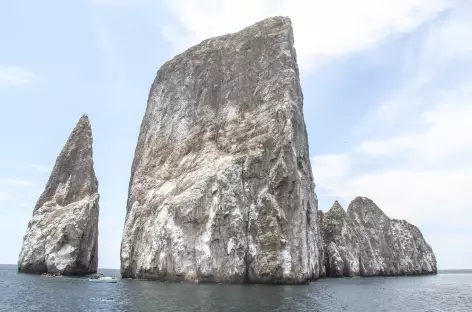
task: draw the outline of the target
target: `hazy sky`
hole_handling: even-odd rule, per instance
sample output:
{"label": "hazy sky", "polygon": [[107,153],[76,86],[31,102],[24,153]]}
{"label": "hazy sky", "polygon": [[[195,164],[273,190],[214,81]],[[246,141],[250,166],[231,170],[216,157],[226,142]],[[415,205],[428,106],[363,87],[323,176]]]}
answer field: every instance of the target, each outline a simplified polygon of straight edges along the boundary
{"label": "hazy sky", "polygon": [[471,268],[472,248],[472,207],[470,198],[472,183],[472,30],[472,1],[448,0],[244,0],[232,1],[210,0],[90,0],[76,1],[53,0],[14,0],[0,3],[0,263],[16,263],[23,237],[35,203],[43,189],[56,158],[81,115],[87,112],[93,127],[95,169],[99,181],[100,209],[99,267],[119,268],[119,248],[124,220],[131,163],[150,86],[159,67],[174,55],[208,37],[233,32],[269,16],[286,15],[292,18],[304,97],[304,107],[314,174],[320,209],[327,210],[337,198],[344,207],[357,196],[370,196],[390,217],[404,218],[418,226],[435,251],[440,269]]}

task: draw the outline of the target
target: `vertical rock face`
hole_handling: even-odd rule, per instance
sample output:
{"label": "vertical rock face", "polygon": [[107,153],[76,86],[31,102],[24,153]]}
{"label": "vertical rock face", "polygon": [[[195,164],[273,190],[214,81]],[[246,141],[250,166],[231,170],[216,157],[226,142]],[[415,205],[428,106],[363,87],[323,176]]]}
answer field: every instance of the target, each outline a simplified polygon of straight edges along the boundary
{"label": "vertical rock face", "polygon": [[69,275],[78,275],[96,272],[98,260],[98,227],[99,205],[98,183],[93,169],[92,148],[92,137],[91,126],[85,114],[79,121],[57,159],[51,175],[44,191],[37,202],[31,220],[28,225],[19,257],[18,268],[20,272],[37,273],[57,273]]}
{"label": "vertical rock face", "polygon": [[373,201],[364,197],[358,197],[349,204],[347,214],[337,201],[328,213],[324,214],[322,218],[322,234],[326,251],[325,265],[327,269],[327,275],[334,277],[359,275],[363,276],[437,274],[436,260],[431,247],[427,244],[418,228],[403,220],[389,219]]}
{"label": "vertical rock face", "polygon": [[236,33],[206,40],[174,58],[161,67],[151,88],[147,108],[142,124],[132,169],[126,217],[121,248],[121,273],[123,277],[195,281],[204,282],[301,283],[321,275],[320,252],[322,248],[317,225],[317,203],[309,158],[307,136],[302,110],[303,100],[290,19],[275,16]]}

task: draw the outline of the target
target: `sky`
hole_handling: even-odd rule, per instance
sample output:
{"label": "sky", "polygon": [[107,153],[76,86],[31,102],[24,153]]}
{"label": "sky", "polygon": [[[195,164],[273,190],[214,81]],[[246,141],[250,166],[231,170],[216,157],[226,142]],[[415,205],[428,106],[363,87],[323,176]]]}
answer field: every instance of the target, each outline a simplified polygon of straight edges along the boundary
{"label": "sky", "polygon": [[175,55],[206,38],[237,31],[267,17],[278,15],[289,16],[292,20],[304,99],[304,113],[308,134],[311,160],[320,209],[326,212],[337,199],[346,210],[349,202],[359,195],[369,197],[391,218],[405,219],[418,226],[436,254],[439,269],[470,269],[472,254],[472,206],[470,198],[472,178],[472,39],[472,1],[462,0],[237,0],[82,0],[78,1],[48,0],[18,0],[0,2],[0,263],[16,263],[25,231],[36,201],[43,190],[56,159],[81,114],[87,113],[91,121],[94,139],[94,160],[100,195],[99,248],[99,268],[119,268],[119,250],[124,221],[131,164],[150,86],[160,66]]}

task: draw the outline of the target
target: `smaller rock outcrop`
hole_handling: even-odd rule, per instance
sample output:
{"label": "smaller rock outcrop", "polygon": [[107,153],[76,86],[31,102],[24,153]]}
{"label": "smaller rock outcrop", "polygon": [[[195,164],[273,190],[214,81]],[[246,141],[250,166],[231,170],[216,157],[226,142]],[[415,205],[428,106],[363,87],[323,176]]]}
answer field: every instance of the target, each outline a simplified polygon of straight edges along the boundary
{"label": "smaller rock outcrop", "polygon": [[93,167],[92,150],[93,141],[91,127],[88,117],[84,115],[79,121],[57,159],[51,175],[44,191],[37,202],[31,220],[28,225],[19,257],[18,268],[19,272],[34,273],[45,273],[71,275],[79,275],[97,272],[98,254],[98,229],[99,203],[98,184]]}
{"label": "smaller rock outcrop", "polygon": [[321,225],[321,229],[324,241],[326,245],[326,251],[325,264],[327,276],[339,277],[346,276],[352,276],[359,275],[359,245],[358,236],[354,228],[354,224],[337,200],[327,214],[324,214]]}
{"label": "smaller rock outcrop", "polygon": [[325,248],[325,265],[327,277],[357,276],[374,276],[436,274],[437,270],[436,260],[432,249],[425,241],[422,234],[417,227],[403,220],[390,219],[373,201],[365,197],[358,197],[350,203],[347,212],[336,201],[331,209],[325,214],[318,214]]}

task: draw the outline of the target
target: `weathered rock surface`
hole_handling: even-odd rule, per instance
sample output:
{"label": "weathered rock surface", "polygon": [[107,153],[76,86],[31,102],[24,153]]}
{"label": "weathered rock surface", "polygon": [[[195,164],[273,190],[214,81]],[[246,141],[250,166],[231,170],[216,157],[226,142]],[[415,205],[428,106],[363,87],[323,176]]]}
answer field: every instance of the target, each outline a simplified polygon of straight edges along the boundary
{"label": "weathered rock surface", "polygon": [[19,272],[36,273],[57,273],[67,275],[80,275],[96,272],[98,260],[98,229],[99,203],[98,184],[93,167],[92,150],[92,132],[88,118],[85,114],[79,121],[57,159],[51,175],[44,191],[37,202],[31,220],[28,225],[19,257],[18,268]]}
{"label": "weathered rock surface", "polygon": [[437,266],[435,257],[431,247],[427,244],[418,228],[403,220],[389,219],[372,200],[364,197],[358,197],[350,203],[347,214],[337,201],[326,214],[322,214],[322,234],[324,242],[326,255],[325,264],[328,276],[335,277],[360,275],[365,276],[371,276],[437,274]]}
{"label": "weathered rock surface", "polygon": [[336,201],[330,210],[324,215],[320,224],[321,230],[326,247],[326,253],[325,264],[327,276],[335,277],[359,275],[359,266],[360,250],[359,246],[358,235],[354,228],[354,224],[340,204]]}
{"label": "weathered rock surface", "polygon": [[121,248],[121,273],[123,277],[203,282],[300,283],[319,276],[324,272],[320,262],[323,252],[317,222],[317,203],[309,158],[307,136],[302,110],[303,100],[290,19],[283,17],[273,17],[238,32],[206,40],[172,59],[161,67],[151,88],[132,167],[126,217]]}

